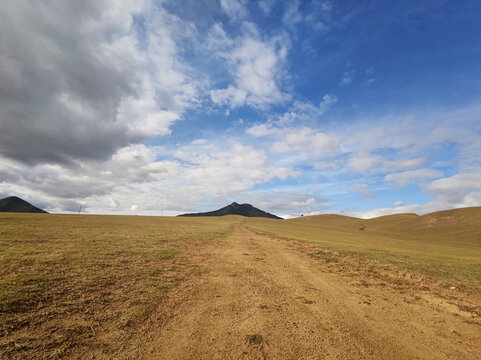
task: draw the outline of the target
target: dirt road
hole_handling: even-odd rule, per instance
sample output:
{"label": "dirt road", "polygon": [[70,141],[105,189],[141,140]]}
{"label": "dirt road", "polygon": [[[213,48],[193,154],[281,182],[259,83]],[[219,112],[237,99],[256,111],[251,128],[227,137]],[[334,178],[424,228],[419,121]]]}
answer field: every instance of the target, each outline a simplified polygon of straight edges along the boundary
{"label": "dirt road", "polygon": [[196,258],[199,273],[173,291],[159,316],[148,324],[141,339],[131,339],[136,345],[128,344],[120,357],[156,359],[481,359],[481,320],[476,313],[461,310],[447,300],[436,297],[428,291],[419,292],[379,285],[370,285],[357,275],[349,276],[325,271],[321,260],[310,257],[301,244],[255,233],[237,224],[232,235],[200,250]]}

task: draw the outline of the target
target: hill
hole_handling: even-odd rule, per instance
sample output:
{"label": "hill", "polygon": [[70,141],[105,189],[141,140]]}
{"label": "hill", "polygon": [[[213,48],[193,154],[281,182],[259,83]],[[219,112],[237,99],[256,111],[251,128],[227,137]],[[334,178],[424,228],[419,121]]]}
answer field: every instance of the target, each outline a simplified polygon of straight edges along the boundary
{"label": "hill", "polygon": [[481,289],[481,207],[470,207],[436,212],[420,216],[413,214],[398,214],[369,219],[363,219],[331,214],[309,216],[276,222],[262,219],[250,219],[246,222],[247,226],[256,230],[285,238],[304,241],[320,245],[324,247],[362,256],[377,262],[386,263],[443,279],[457,286],[461,285],[471,289]]}
{"label": "hill", "polygon": [[220,209],[214,211],[201,213],[191,213],[179,215],[180,216],[192,217],[213,216],[238,215],[249,217],[258,217],[274,219],[283,219],[272,214],[259,209],[249,204],[239,204],[233,201],[233,203]]}
{"label": "hill", "polygon": [[47,212],[34,206],[26,201],[20,198],[15,196],[11,196],[6,198],[0,199],[0,212],[5,212],[28,213],[47,213]]}

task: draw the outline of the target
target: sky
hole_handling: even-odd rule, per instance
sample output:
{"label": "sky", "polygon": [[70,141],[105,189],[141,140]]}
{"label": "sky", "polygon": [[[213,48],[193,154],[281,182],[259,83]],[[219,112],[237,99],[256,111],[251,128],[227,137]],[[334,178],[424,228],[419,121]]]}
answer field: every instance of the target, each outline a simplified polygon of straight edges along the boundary
{"label": "sky", "polygon": [[91,0],[80,1],[14,0],[0,3],[0,197],[16,195],[53,213],[72,213],[151,215],[175,215],[186,212],[215,210],[232,202],[247,203],[284,217],[329,213],[335,213],[366,218],[404,212],[423,214],[440,210],[481,205],[481,3],[477,1],[346,0],[341,1],[221,0],[137,1]]}

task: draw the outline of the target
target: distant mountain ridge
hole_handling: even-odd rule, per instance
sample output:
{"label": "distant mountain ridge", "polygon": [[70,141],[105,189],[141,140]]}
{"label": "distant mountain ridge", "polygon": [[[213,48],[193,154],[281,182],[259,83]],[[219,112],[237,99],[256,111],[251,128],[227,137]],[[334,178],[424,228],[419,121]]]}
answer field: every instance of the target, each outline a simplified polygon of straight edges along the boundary
{"label": "distant mountain ridge", "polygon": [[211,216],[239,215],[247,217],[261,217],[275,219],[282,219],[282,218],[270,213],[266,212],[246,203],[244,204],[239,204],[235,202],[222,208],[214,211],[201,213],[190,213],[179,215],[178,216],[192,217]]}
{"label": "distant mountain ridge", "polygon": [[6,198],[0,199],[0,212],[6,212],[27,213],[49,213],[34,206],[28,202],[16,196],[12,196]]}

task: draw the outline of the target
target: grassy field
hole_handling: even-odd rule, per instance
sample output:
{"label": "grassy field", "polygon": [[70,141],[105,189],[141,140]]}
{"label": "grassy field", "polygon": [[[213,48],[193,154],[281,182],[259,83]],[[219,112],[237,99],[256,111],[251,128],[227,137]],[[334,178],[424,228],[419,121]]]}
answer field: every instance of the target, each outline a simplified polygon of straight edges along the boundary
{"label": "grassy field", "polygon": [[275,220],[259,218],[245,218],[237,216],[198,218],[30,214],[0,214],[0,358],[24,359],[33,358],[53,359],[76,354],[82,357],[82,351],[93,348],[100,349],[106,358],[119,350],[119,344],[127,344],[134,334],[148,333],[148,320],[163,321],[157,310],[170,289],[199,270],[199,259],[193,261],[199,249],[213,239],[225,237],[236,223],[263,232],[286,238],[316,244],[312,254],[326,264],[334,263],[340,273],[350,272],[343,265],[349,258],[368,259],[367,271],[371,271],[370,263],[387,264],[397,269],[407,269],[442,281],[444,286],[476,292],[481,291],[481,208],[469,208],[418,216],[411,214],[396,215],[364,220],[336,215],[322,215],[286,220]]}
{"label": "grassy field", "polygon": [[379,263],[394,265],[401,269],[406,269],[441,280],[447,286],[454,286],[471,291],[481,291],[481,207],[445,211],[419,216],[412,214],[404,214],[387,216],[366,220],[337,215],[319,215],[280,221],[252,218],[246,220],[246,225],[253,229],[283,237],[318,244],[326,248],[339,250],[349,254],[359,255]]}
{"label": "grassy field", "polygon": [[[124,340],[155,310],[167,290],[196,268],[190,268],[185,260],[192,248],[205,242],[227,234],[235,218],[212,218],[208,219],[155,217],[24,214],[2,213],[0,220],[0,357],[26,358],[22,354],[32,353],[43,354],[40,358],[55,358],[67,354],[74,348],[78,349],[92,345],[95,337],[95,345],[104,347],[107,354],[111,345]],[[100,335],[98,328],[101,323],[105,336]]]}

